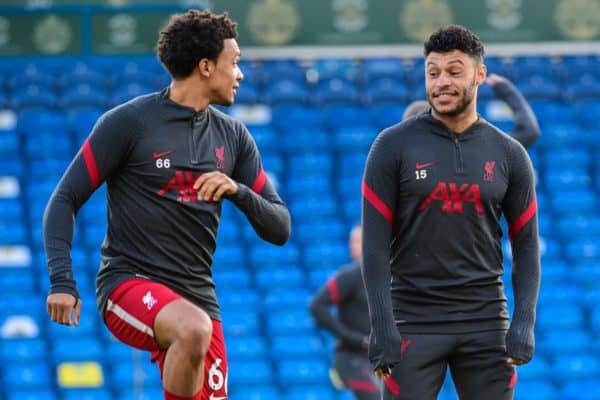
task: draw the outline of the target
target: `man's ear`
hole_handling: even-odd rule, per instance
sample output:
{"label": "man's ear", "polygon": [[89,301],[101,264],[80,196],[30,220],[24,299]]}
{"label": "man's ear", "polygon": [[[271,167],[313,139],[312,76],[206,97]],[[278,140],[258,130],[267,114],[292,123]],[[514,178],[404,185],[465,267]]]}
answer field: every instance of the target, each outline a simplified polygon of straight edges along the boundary
{"label": "man's ear", "polygon": [[213,71],[215,66],[213,62],[206,58],[202,58],[198,63],[198,68],[200,72],[201,75],[207,78],[209,78]]}
{"label": "man's ear", "polygon": [[487,77],[487,67],[484,65],[486,64],[481,63],[477,68],[477,84],[480,85],[484,83]]}

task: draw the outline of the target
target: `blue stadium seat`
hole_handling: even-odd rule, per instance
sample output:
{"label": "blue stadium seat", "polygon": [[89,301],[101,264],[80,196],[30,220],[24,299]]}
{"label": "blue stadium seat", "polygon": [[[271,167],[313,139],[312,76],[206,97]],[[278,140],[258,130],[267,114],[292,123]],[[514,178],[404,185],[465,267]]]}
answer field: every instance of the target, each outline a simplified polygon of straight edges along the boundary
{"label": "blue stadium seat", "polygon": [[258,309],[250,310],[222,309],[223,330],[226,337],[239,335],[258,334],[260,329],[260,324],[259,320]]}
{"label": "blue stadium seat", "polygon": [[304,255],[305,265],[309,268],[319,268],[323,266],[330,265],[339,266],[348,262],[349,260],[348,249],[345,241],[340,241],[338,242],[321,242],[309,244],[305,249]]}
{"label": "blue stadium seat", "polygon": [[228,290],[233,289],[243,289],[251,287],[251,277],[248,269],[243,266],[239,266],[238,268],[234,268],[222,270],[217,271],[214,275],[214,278],[216,286],[219,289],[223,288]]}
{"label": "blue stadium seat", "polygon": [[555,400],[559,399],[559,392],[551,380],[536,379],[534,380],[523,380],[518,382],[515,388],[515,400]]}
{"label": "blue stadium seat", "polygon": [[375,104],[382,102],[396,102],[401,103],[407,101],[410,97],[409,91],[404,81],[396,78],[387,77],[385,78],[379,78],[368,82],[365,91],[364,100],[366,103]]}
{"label": "blue stadium seat", "polygon": [[596,380],[600,379],[600,359],[595,355],[586,352],[582,353],[561,353],[556,356],[553,363],[553,369],[556,375],[565,380],[595,379]]}
{"label": "blue stadium seat", "polygon": [[233,359],[228,364],[229,373],[228,376],[230,387],[249,385],[253,385],[259,387],[265,384],[270,385],[273,381],[273,371],[272,367],[268,361],[263,359],[259,360],[248,360],[246,361]]}
{"label": "blue stadium seat", "polygon": [[51,382],[52,383],[48,362],[39,360],[41,361],[31,361],[26,364],[20,363],[4,364],[1,373],[3,380],[3,388],[8,391],[44,389],[50,388]]}
{"label": "blue stadium seat", "polygon": [[[71,337],[60,337],[54,340],[52,344],[51,354],[52,360],[56,363],[67,361],[102,361],[104,357],[104,353],[100,341],[94,336],[83,336],[79,338]],[[74,330],[78,328],[74,327],[70,328]],[[87,300],[84,304],[88,304]]]}
{"label": "blue stadium seat", "polygon": [[98,84],[93,81],[86,82],[74,83],[65,88],[60,101],[62,106],[67,109],[73,107],[92,107],[105,108],[108,103],[108,94],[103,86]]}
{"label": "blue stadium seat", "polygon": [[405,67],[401,59],[397,58],[393,58],[375,58],[365,59],[362,64],[361,69],[363,74],[363,78],[367,81],[372,81],[381,78],[390,78],[399,79],[405,78]]}
{"label": "blue stadium seat", "polygon": [[287,79],[299,82],[300,83],[304,83],[306,79],[306,71],[302,64],[297,59],[273,59],[271,60],[264,60],[261,65],[263,73],[265,77],[278,77],[278,79]]}
{"label": "blue stadium seat", "polygon": [[263,302],[266,308],[270,310],[295,309],[301,309],[307,306],[312,295],[307,289],[302,287],[298,288],[284,288],[272,286],[273,287],[267,288]]}
{"label": "blue stadium seat", "polygon": [[259,294],[254,288],[241,288],[221,287],[217,287],[219,297],[220,307],[224,310],[229,310],[250,311],[260,309],[260,301]]}
{"label": "blue stadium seat", "polygon": [[236,95],[235,100],[236,104],[254,104],[258,103],[262,101],[262,97],[260,92],[258,88],[252,84],[245,81],[241,83]]}
{"label": "blue stadium seat", "polygon": [[317,81],[325,80],[337,77],[351,81],[356,81],[358,78],[360,70],[357,62],[346,58],[319,58],[315,60],[307,73],[307,78],[311,78],[311,72],[314,71],[315,75],[313,79]]}
{"label": "blue stadium seat", "polygon": [[595,400],[600,398],[600,381],[596,378],[591,379],[587,379],[568,381],[564,386],[560,392],[560,400]]}
{"label": "blue stadium seat", "polygon": [[537,313],[537,326],[542,331],[553,330],[582,329],[584,326],[584,318],[583,311],[577,304],[563,305],[556,303],[542,302]]}
{"label": "blue stadium seat", "polygon": [[66,389],[61,391],[62,395],[61,399],[64,400],[112,400],[113,398],[112,393],[108,390],[104,388],[98,389]]}
{"label": "blue stadium seat", "polygon": [[299,129],[287,130],[282,133],[282,142],[280,143],[280,147],[289,154],[294,154],[303,153],[307,155],[320,153],[326,156],[331,146],[331,142],[328,134],[324,129],[318,128],[297,128]]}
{"label": "blue stadium seat", "polygon": [[240,384],[229,385],[228,396],[228,400],[273,400],[282,398],[282,395],[279,389],[275,386],[271,384],[261,384],[260,386]]}
{"label": "blue stadium seat", "polygon": [[266,322],[267,334],[270,336],[290,334],[288,332],[293,332],[296,334],[310,334],[315,332],[315,325],[313,317],[309,313],[307,309],[307,303],[304,306],[295,308],[291,310],[287,310],[273,311],[268,314]]}
{"label": "blue stadium seat", "polygon": [[315,106],[305,105],[277,104],[272,105],[272,123],[278,128],[284,130],[288,129],[290,125],[299,128],[320,128],[322,123],[322,118],[320,113]]}
{"label": "blue stadium seat", "polygon": [[320,105],[329,104],[347,104],[351,105],[359,100],[359,91],[357,87],[353,82],[337,77],[329,79],[320,80],[314,89],[312,99],[315,103]]}
{"label": "blue stadium seat", "polygon": [[284,267],[282,268],[277,268],[261,269],[257,271],[255,281],[258,288],[264,291],[274,287],[281,288],[299,288],[304,286],[304,277],[300,268],[299,267],[291,268]]}
{"label": "blue stadium seat", "polygon": [[589,259],[593,259],[597,260],[600,256],[600,236],[590,236],[592,237],[576,238],[572,238],[566,245],[566,254],[569,259],[573,261],[581,261]]}
{"label": "blue stadium seat", "polygon": [[373,116],[370,109],[357,105],[326,105],[321,108],[323,123],[325,127],[332,130],[336,130],[344,126],[369,125],[373,124]]}
{"label": "blue stadium seat", "polygon": [[587,99],[596,100],[600,95],[600,80],[597,76],[597,72],[593,73],[589,73],[576,75],[569,73],[569,79],[566,84],[566,88],[564,92],[565,99],[570,101],[579,100],[579,101]]}
{"label": "blue stadium seat", "polygon": [[140,389],[133,389],[119,390],[118,393],[117,400],[148,400],[161,399],[163,396],[163,392],[162,388],[151,387],[149,388],[144,387]]}
{"label": "blue stadium seat", "polygon": [[55,392],[52,389],[49,388],[45,389],[24,389],[20,390],[8,391],[6,399],[9,400],[57,400],[58,398]]}
{"label": "blue stadium seat", "polygon": [[45,86],[33,83],[29,83],[11,96],[10,101],[11,106],[17,109],[21,109],[29,107],[50,108],[56,107],[58,105],[59,101],[57,96],[53,89]]}
{"label": "blue stadium seat", "polygon": [[310,221],[300,221],[294,225],[294,228],[292,232],[293,238],[303,244],[308,244],[315,241],[315,238],[327,238],[327,240],[341,241],[345,240],[347,234],[345,225],[337,218],[333,218],[329,220],[323,220],[318,223],[313,223]]}
{"label": "blue stadium seat", "polygon": [[250,261],[252,265],[256,267],[270,265],[288,265],[297,263],[299,259],[299,250],[293,243],[289,243],[285,246],[281,247],[263,243],[257,243],[250,251]]}
{"label": "blue stadium seat", "polygon": [[557,354],[565,354],[582,353],[591,348],[593,339],[590,334],[585,328],[579,329],[571,328],[573,329],[566,328],[568,329],[554,329],[543,332],[543,336],[536,342],[536,349],[539,353],[551,357]]}
{"label": "blue stadium seat", "polygon": [[[357,125],[353,126],[342,126],[338,129],[334,131],[334,144],[337,151],[349,153],[352,152],[367,153],[371,146],[375,138],[379,132],[375,126],[371,125]],[[362,169],[353,171],[358,175],[362,175]]]}
{"label": "blue stadium seat", "polygon": [[40,338],[14,338],[10,339],[4,339],[0,340],[0,359],[3,365],[24,362],[32,362],[45,361],[47,356],[47,346],[44,340]]}
{"label": "blue stadium seat", "polygon": [[262,335],[240,335],[227,338],[227,348],[228,362],[248,360],[248,361],[266,359],[268,350],[270,355],[270,349],[268,349],[266,342]]}
{"label": "blue stadium seat", "polygon": [[298,198],[291,199],[288,204],[291,215],[293,215],[299,220],[310,220],[316,222],[327,219],[328,220],[332,218],[336,213],[338,205],[332,195],[314,195],[311,193],[306,193],[305,195]]}
{"label": "blue stadium seat", "polygon": [[[312,358],[304,359],[286,359],[276,360],[277,367],[276,370],[279,381],[289,386],[300,385],[318,384],[325,381],[328,376],[328,367],[324,361]],[[331,398],[331,396],[320,397],[324,394],[319,389],[319,397],[314,397],[319,399],[326,398]],[[304,387],[304,393],[308,392],[308,388]],[[326,393],[331,394],[331,388]]]}
{"label": "blue stadium seat", "polygon": [[390,126],[394,125],[398,123],[402,120],[402,117],[406,104],[399,104],[395,102],[385,102],[381,103],[374,104],[372,109],[373,119],[372,117],[373,123],[379,131]]}
{"label": "blue stadium seat", "polygon": [[324,359],[329,357],[332,352],[332,348],[325,343],[318,335],[312,334],[298,334],[291,332],[292,333],[276,335],[271,338],[272,344],[270,348],[271,355],[274,360],[293,359],[299,359],[308,357],[312,357]]}
{"label": "blue stadium seat", "polygon": [[160,388],[161,384],[160,376],[158,368],[154,363],[150,363],[144,353],[145,357],[141,357],[137,362],[123,362],[116,364],[112,364],[109,383],[115,388],[132,388],[136,386]]}
{"label": "blue stadium seat", "polygon": [[238,244],[234,244],[231,243],[227,244],[223,244],[218,247],[214,255],[213,260],[213,266],[216,268],[235,268],[246,265],[246,257],[244,253],[244,249]]}
{"label": "blue stadium seat", "polygon": [[293,80],[280,79],[266,86],[263,92],[263,97],[268,104],[290,104],[301,105],[306,103],[309,97],[309,92],[307,86],[303,83]]}

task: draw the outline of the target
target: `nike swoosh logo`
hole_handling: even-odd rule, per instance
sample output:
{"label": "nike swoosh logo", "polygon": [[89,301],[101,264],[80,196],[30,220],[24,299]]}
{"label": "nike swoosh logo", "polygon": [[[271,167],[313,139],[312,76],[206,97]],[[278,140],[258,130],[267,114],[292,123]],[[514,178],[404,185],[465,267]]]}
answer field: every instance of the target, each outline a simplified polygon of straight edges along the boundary
{"label": "nike swoosh logo", "polygon": [[216,394],[212,393],[209,398],[209,400],[225,400],[228,398],[225,396],[216,396],[214,395]]}
{"label": "nike swoosh logo", "polygon": [[165,156],[173,152],[171,151],[167,151],[163,152],[153,152],[152,156],[156,159],[156,158],[160,158]]}
{"label": "nike swoosh logo", "polygon": [[421,163],[416,163],[416,169],[421,169],[426,168],[435,164],[435,162],[428,162],[430,163],[426,163],[420,164]]}

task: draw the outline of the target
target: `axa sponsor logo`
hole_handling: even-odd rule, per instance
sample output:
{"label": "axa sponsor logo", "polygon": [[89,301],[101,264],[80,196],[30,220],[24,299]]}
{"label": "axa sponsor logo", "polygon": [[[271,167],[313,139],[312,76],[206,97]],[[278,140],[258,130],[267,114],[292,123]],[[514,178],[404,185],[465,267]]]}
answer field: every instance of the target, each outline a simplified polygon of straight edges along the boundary
{"label": "axa sponsor logo", "polygon": [[177,193],[177,200],[180,202],[195,202],[199,201],[197,195],[197,190],[192,187],[194,183],[202,174],[202,172],[183,171],[177,170],[170,179],[160,190],[155,193],[159,196],[163,196],[167,193],[173,191]]}
{"label": "axa sponsor logo", "polygon": [[459,184],[452,182],[439,182],[433,189],[427,197],[419,206],[418,210],[422,212],[426,210],[432,203],[441,203],[440,211],[450,213],[463,213],[465,210],[465,204],[471,204],[479,215],[484,214],[484,208],[481,199],[481,194],[479,184]]}

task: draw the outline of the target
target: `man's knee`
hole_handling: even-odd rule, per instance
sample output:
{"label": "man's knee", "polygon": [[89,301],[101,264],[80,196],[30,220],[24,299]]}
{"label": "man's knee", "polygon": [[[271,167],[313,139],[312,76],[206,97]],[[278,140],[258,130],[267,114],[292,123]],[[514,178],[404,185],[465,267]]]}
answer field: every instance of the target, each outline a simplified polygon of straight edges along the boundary
{"label": "man's knee", "polygon": [[174,301],[166,306],[159,313],[155,324],[156,340],[162,348],[166,348],[176,343],[183,348],[186,354],[193,359],[198,360],[204,357],[208,350],[211,340],[213,327],[211,318],[202,309],[182,299]]}

